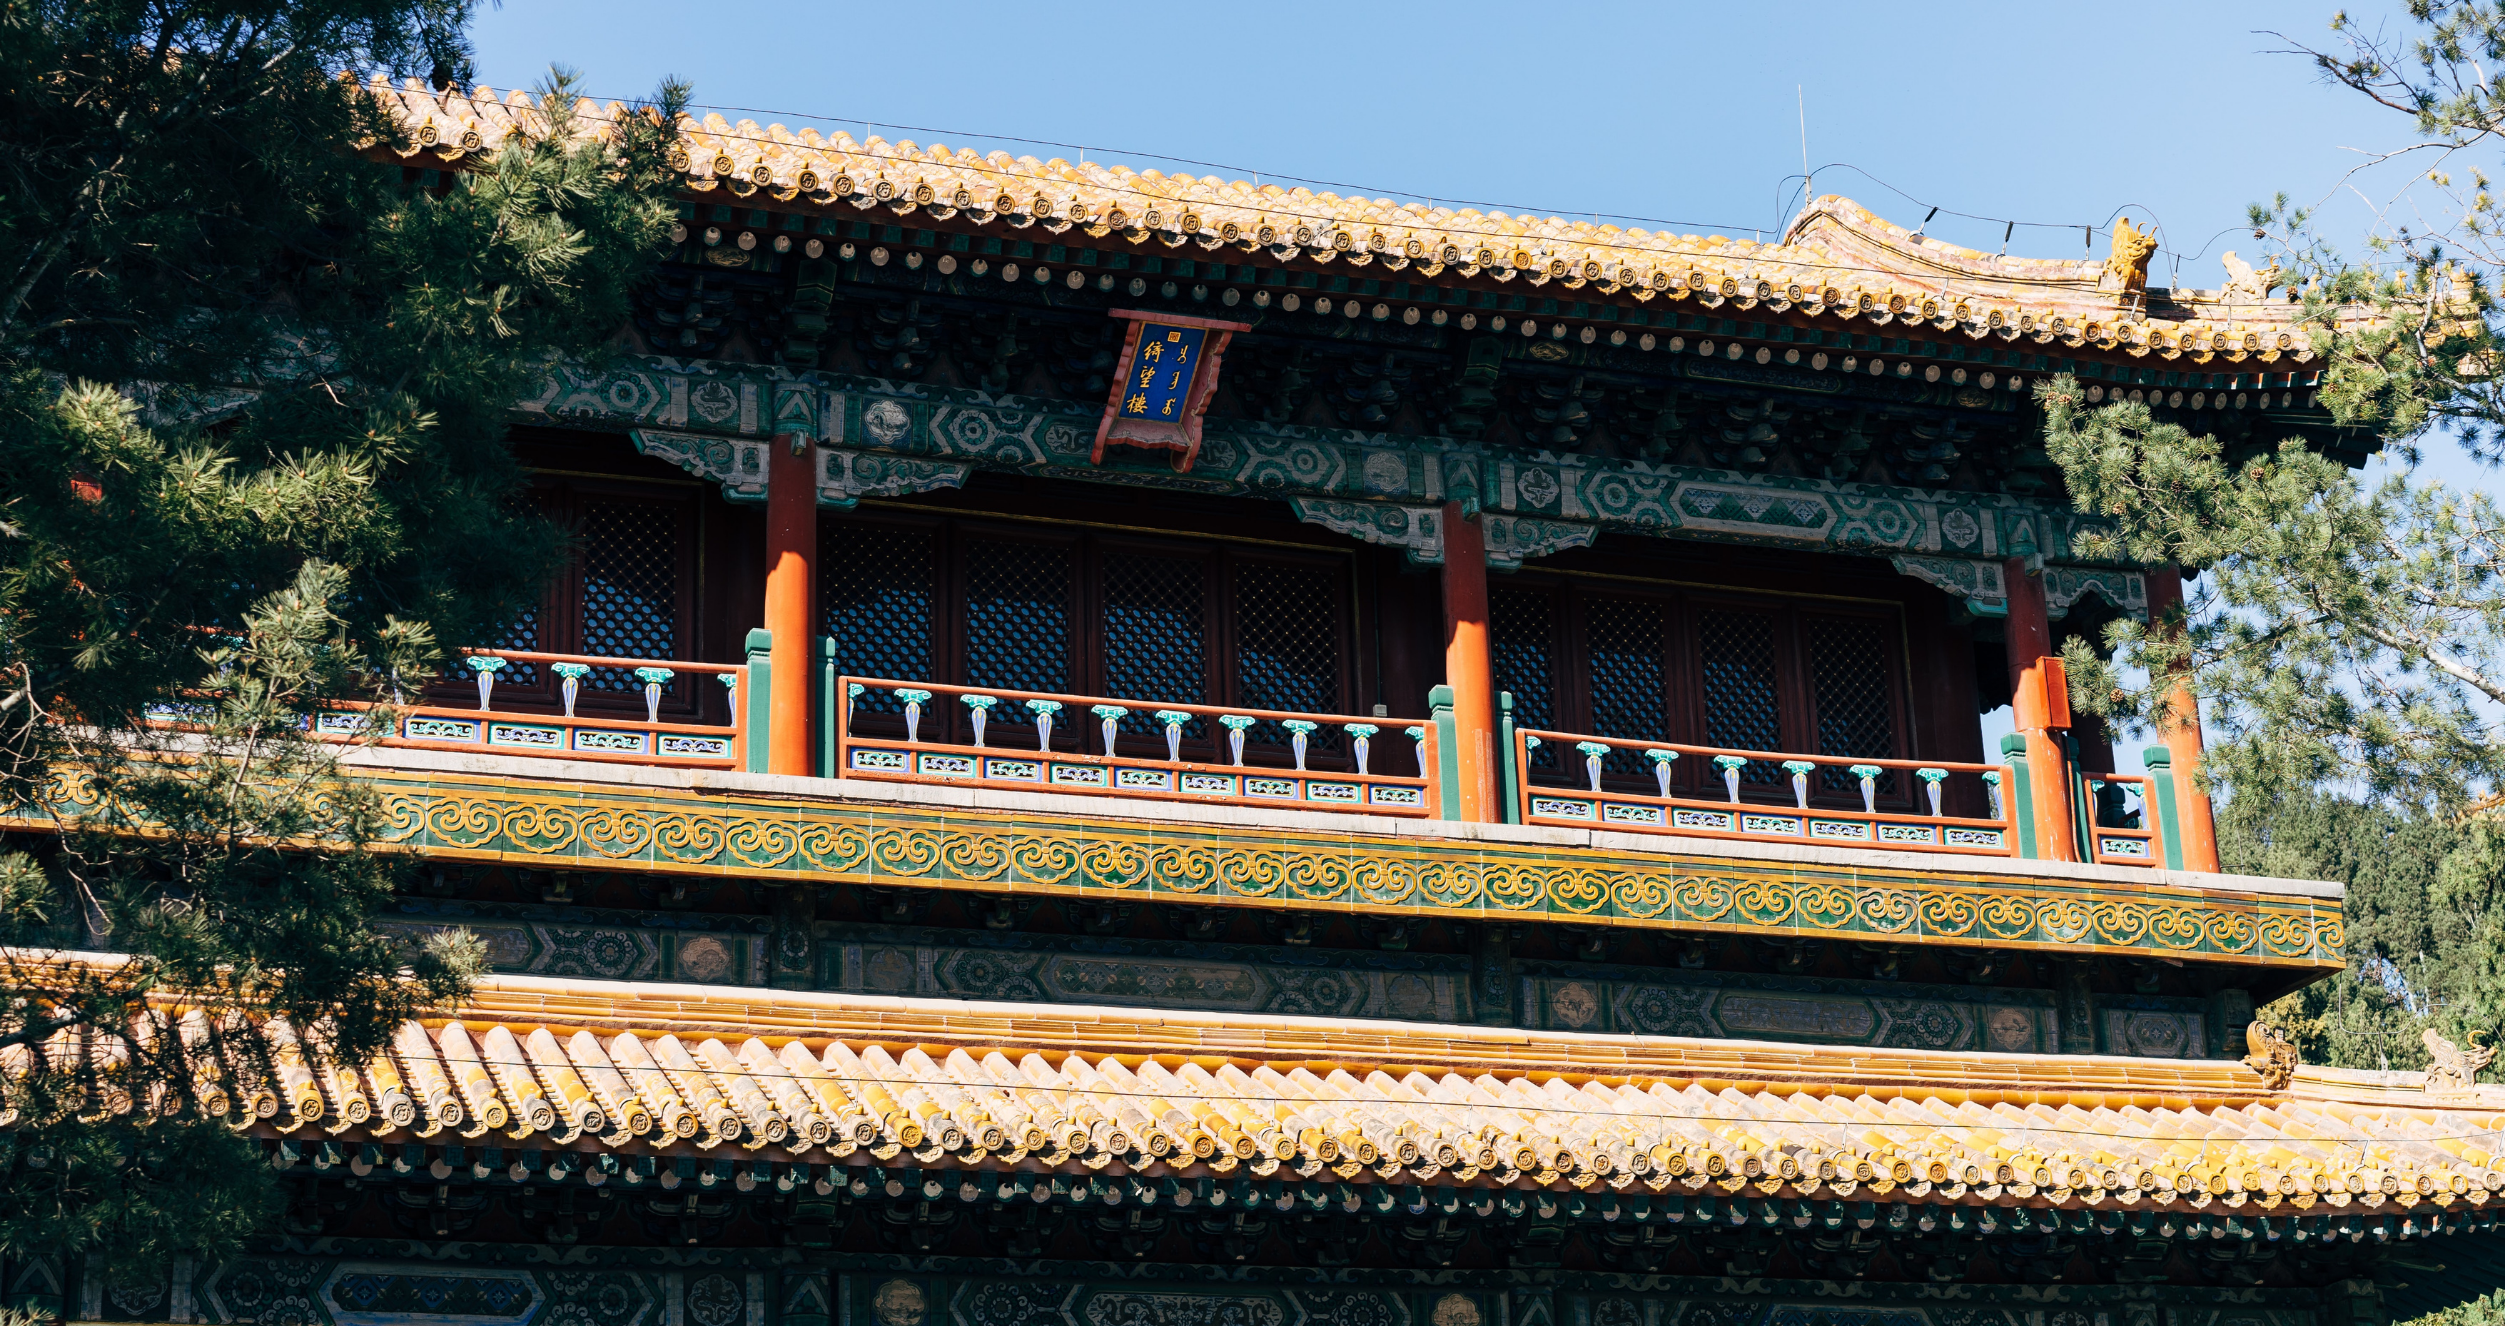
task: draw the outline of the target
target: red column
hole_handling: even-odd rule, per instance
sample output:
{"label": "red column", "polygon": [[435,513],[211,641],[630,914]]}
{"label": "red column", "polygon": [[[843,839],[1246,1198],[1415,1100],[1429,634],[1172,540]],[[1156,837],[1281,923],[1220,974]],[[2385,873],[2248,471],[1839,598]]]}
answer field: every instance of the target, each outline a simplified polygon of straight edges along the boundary
{"label": "red column", "polygon": [[[2161,736],[2169,754],[2177,800],[2182,859],[2185,870],[2212,873],[2220,871],[2213,807],[2209,798],[2196,784],[2205,749],[2197,698],[2188,681],[2179,677],[2170,692],[2166,721],[2161,726]],[[2149,573],[2146,579],[2150,622],[2160,632],[2173,628],[2172,618],[2182,605],[2181,569],[2169,566]]]}
{"label": "red column", "polygon": [[1493,779],[1497,761],[1493,689],[1488,631],[1489,619],[1484,534],[1474,519],[1465,519],[1459,502],[1444,504],[1444,553],[1442,573],[1446,681],[1453,689],[1461,819],[1486,823],[1504,818]]}
{"label": "red column", "polygon": [[2058,735],[2068,723],[2066,681],[2052,653],[2048,611],[2041,579],[2028,574],[2024,559],[2011,558],[2003,566],[2009,607],[2006,623],[2006,643],[2016,728],[2025,740],[2038,849],[2046,860],[2079,861],[2073,822],[2070,767]]}
{"label": "red column", "polygon": [[817,499],[816,448],[805,434],[776,434],[769,446],[764,626],[771,634],[770,718],[766,735],[769,773],[803,775],[813,773],[810,712],[811,676],[810,644],[816,628],[814,609]]}

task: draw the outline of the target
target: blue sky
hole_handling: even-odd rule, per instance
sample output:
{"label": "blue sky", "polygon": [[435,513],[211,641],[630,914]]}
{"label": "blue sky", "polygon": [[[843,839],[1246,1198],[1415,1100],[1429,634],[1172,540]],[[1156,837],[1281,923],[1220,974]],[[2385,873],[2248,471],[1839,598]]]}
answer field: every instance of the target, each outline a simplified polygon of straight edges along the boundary
{"label": "blue sky", "polygon": [[[1729,234],[1779,231],[1798,201],[1805,146],[1819,192],[1840,192],[1910,227],[1938,206],[1928,232],[1968,245],[2012,252],[2050,258],[2083,253],[2081,226],[2106,227],[2121,209],[2161,231],[2152,283],[2218,286],[2227,248],[2262,266],[2245,208],[2280,191],[2319,210],[2324,233],[2352,251],[2381,216],[2408,219],[2411,165],[2363,169],[2367,154],[2409,142],[2408,122],[2320,79],[2292,45],[2327,43],[2331,2],[1856,3],[1065,5],[847,5],[519,0],[479,16],[478,75],[497,89],[535,84],[553,61],[579,70],[595,96],[633,98],[674,74],[727,118],[1133,165],[1443,201]],[[2440,442],[2427,448],[2426,475],[2498,489],[2498,478]],[[2402,27],[2390,8],[2348,5],[2359,22]]]}

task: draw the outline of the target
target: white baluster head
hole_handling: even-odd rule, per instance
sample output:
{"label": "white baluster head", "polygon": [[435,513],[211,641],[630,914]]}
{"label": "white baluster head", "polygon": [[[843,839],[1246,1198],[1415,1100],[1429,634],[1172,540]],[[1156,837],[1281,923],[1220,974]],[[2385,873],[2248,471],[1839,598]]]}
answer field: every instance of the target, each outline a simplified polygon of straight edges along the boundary
{"label": "white baluster head", "polygon": [[657,710],[663,688],[674,679],[674,672],[670,669],[646,666],[635,669],[633,675],[641,684],[647,703],[647,722],[657,724]]}
{"label": "white baluster head", "polygon": [[1916,776],[1925,784],[1932,817],[1942,817],[1942,784],[1948,773],[1944,768],[1921,768],[1916,771]]}
{"label": "white baluster head", "polygon": [[1304,771],[1309,738],[1319,725],[1311,720],[1298,719],[1283,720],[1281,725],[1290,732],[1294,766],[1299,771]]}
{"label": "white baluster head", "polygon": [[1875,793],[1876,781],[1883,771],[1880,767],[1866,764],[1857,764],[1850,767],[1849,771],[1858,781],[1865,813],[1875,813]]}
{"label": "white baluster head", "polygon": [[561,696],[564,714],[568,718],[574,717],[581,683],[590,670],[588,665],[570,662],[560,662],[551,665],[551,670],[561,678]]}
{"label": "white baluster head", "polygon": [[918,743],[918,725],[922,710],[922,705],[932,699],[932,693],[927,690],[914,688],[898,688],[892,693],[903,703],[907,728],[907,739],[909,743]]}
{"label": "white baluster head", "polygon": [[2005,820],[2003,806],[2002,773],[1997,769],[1984,771],[1980,776],[1985,785],[1990,814],[1994,820]]}
{"label": "white baluster head", "polygon": [[1808,775],[1817,767],[1812,762],[1795,760],[1784,762],[1783,767],[1789,775],[1796,798],[1797,808],[1807,810]]}
{"label": "white baluster head", "polygon": [[474,673],[479,699],[479,710],[486,711],[490,706],[490,699],[497,673],[508,665],[508,660],[501,657],[489,655],[471,655],[466,660]]}
{"label": "white baluster head", "polygon": [[1680,752],[1671,749],[1648,749],[1644,755],[1651,764],[1656,781],[1659,796],[1667,800],[1671,794],[1671,783],[1674,766]]}
{"label": "white baluster head", "polygon": [[1585,741],[1577,744],[1576,749],[1583,755],[1590,789],[1596,795],[1601,792],[1601,777],[1603,762],[1610,749],[1606,744],[1595,741]]}
{"label": "white baluster head", "polygon": [[1413,759],[1422,778],[1426,773],[1424,749],[1426,742],[1426,728],[1422,725],[1414,725],[1406,728],[1404,733],[1413,741]]}
{"label": "white baluster head", "polygon": [[962,702],[967,706],[974,739],[973,744],[979,747],[984,746],[986,729],[989,713],[998,703],[998,697],[979,694],[962,696]]}
{"label": "white baluster head", "polygon": [[1222,715],[1218,721],[1228,732],[1228,740],[1232,763],[1236,765],[1242,765],[1246,730],[1256,722],[1251,716],[1236,715]]}
{"label": "white baluster head", "polygon": [[1344,724],[1344,729],[1351,738],[1353,756],[1357,773],[1362,776],[1369,774],[1370,739],[1379,733],[1380,729],[1378,725],[1367,723]]}
{"label": "white baluster head", "polygon": [[1739,791],[1740,771],[1749,762],[1743,757],[1725,754],[1714,757],[1714,764],[1721,769],[1730,802],[1735,803],[1740,801]]}
{"label": "white baluster head", "polygon": [[1061,702],[1049,700],[1027,700],[1025,706],[1033,716],[1038,734],[1038,750],[1049,752],[1054,717],[1062,708]]}
{"label": "white baluster head", "polygon": [[1109,758],[1115,756],[1119,722],[1131,712],[1125,706],[1110,704],[1099,704],[1092,706],[1091,712],[1100,719],[1103,753]]}
{"label": "white baluster head", "polygon": [[1193,718],[1189,712],[1176,710],[1157,710],[1154,716],[1163,729],[1169,762],[1181,762],[1179,749],[1184,727]]}

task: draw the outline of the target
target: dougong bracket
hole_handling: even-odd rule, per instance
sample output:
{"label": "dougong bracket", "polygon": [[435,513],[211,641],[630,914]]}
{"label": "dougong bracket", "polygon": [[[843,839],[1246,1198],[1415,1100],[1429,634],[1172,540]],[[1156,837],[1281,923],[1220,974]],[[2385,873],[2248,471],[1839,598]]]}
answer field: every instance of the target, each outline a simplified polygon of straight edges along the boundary
{"label": "dougong bracket", "polygon": [[1174,451],[1173,468],[1177,473],[1191,470],[1202,441],[1203,416],[1216,385],[1224,352],[1233,332],[1250,330],[1250,324],[1131,310],[1112,310],[1110,315],[1131,322],[1120,357],[1121,370],[1113,384],[1090,457],[1091,464],[1102,465],[1107,446],[1114,443]]}

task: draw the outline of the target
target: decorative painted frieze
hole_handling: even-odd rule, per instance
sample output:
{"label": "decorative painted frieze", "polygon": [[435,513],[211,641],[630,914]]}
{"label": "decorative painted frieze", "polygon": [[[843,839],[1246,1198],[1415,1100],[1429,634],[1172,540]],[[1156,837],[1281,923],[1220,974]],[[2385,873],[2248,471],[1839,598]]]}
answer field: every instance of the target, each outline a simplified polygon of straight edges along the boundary
{"label": "decorative painted frieze", "polygon": [[671,463],[699,477],[720,483],[725,500],[736,502],[764,502],[767,495],[767,443],[715,435],[645,429],[629,430],[629,436],[638,453]]}
{"label": "decorative painted frieze", "polygon": [[819,506],[850,510],[862,497],[907,495],[963,487],[973,468],[967,463],[928,461],[828,447],[819,447],[818,500]]}
{"label": "decorative painted frieze", "polygon": [[2140,572],[2113,568],[2073,566],[2048,566],[2044,574],[2047,613],[2055,617],[2066,615],[2080,600],[2090,594],[2101,596],[2116,609],[2127,615],[2145,617],[2147,610],[2145,578]]}
{"label": "decorative painted frieze", "polygon": [[1909,555],[1890,557],[1891,566],[1900,573],[1928,583],[1966,601],[1968,610],[1978,616],[2001,617],[2007,615],[2008,605],[2004,568],[2002,562],[1973,559]]}
{"label": "decorative painted frieze", "polygon": [[[1111,453],[1101,466],[1089,462],[1099,411],[1080,402],[1003,395],[885,380],[654,358],[623,358],[599,369],[562,367],[522,411],[650,436],[762,438],[770,431],[803,432],[851,451],[1167,490],[1298,499],[1308,504],[1370,502],[1417,509],[1459,501],[1465,510],[1560,524],[1523,531],[1507,545],[1529,558],[1586,543],[1599,531],[1855,553],[1963,558],[2066,557],[2088,518],[2063,508],[1993,493],[1964,493],[1747,473],[1547,452],[1505,453],[1449,439],[1211,419],[1192,473],[1178,475],[1158,457]],[[1386,531],[1380,516],[1367,516],[1382,539],[1427,557],[1416,530]]]}

